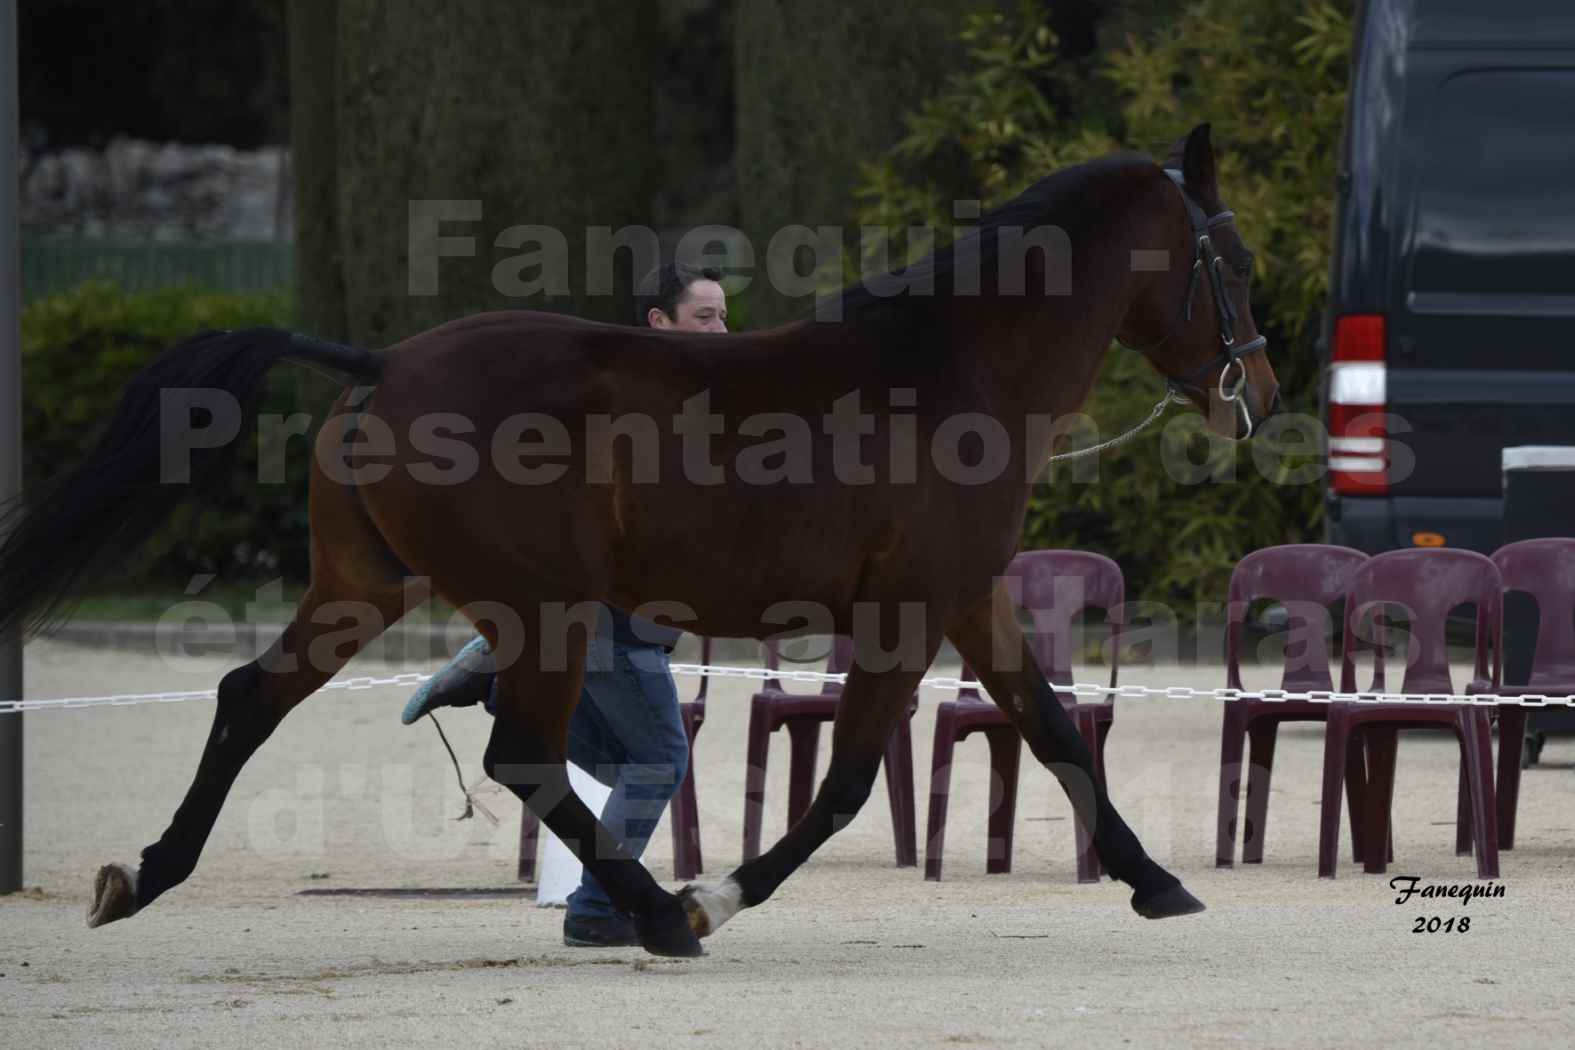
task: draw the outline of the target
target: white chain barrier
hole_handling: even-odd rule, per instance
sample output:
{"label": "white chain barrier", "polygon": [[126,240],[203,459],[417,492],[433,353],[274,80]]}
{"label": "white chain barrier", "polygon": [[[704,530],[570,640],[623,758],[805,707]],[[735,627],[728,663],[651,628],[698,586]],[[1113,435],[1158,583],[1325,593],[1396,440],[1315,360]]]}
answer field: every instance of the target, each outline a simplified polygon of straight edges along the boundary
{"label": "white chain barrier", "polygon": [[[1091,698],[1240,701],[1388,704],[1428,706],[1469,704],[1479,706],[1516,705],[1526,707],[1575,707],[1575,696],[1528,693],[1524,695],[1474,694],[1302,691],[1275,689],[1198,688],[1186,686],[1105,685],[1078,683],[1052,686],[1059,693]],[[23,712],[178,703],[189,701],[216,699],[217,690],[210,690],[0,701],[0,715]],[[760,681],[774,680],[817,684],[846,682],[846,675],[819,671],[687,664],[671,664],[671,673],[688,677],[738,678]],[[393,686],[414,687],[430,679],[432,674],[409,672],[382,677],[362,676],[327,683],[321,689],[358,691]],[[979,683],[946,676],[923,678],[918,687],[956,692],[962,688],[983,690]]]}

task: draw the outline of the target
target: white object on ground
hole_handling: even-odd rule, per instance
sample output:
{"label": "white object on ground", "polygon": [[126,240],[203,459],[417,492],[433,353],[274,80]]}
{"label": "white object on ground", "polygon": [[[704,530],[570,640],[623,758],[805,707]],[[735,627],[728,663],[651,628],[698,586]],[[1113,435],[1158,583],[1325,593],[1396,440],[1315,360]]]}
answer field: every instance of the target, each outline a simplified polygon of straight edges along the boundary
{"label": "white object on ground", "polygon": [[[538,885],[536,902],[539,907],[566,907],[567,897],[578,887],[582,879],[583,866],[564,843],[543,826],[541,832],[541,861],[538,867]],[[601,816],[612,791],[573,763],[567,763],[571,788],[592,812]]]}

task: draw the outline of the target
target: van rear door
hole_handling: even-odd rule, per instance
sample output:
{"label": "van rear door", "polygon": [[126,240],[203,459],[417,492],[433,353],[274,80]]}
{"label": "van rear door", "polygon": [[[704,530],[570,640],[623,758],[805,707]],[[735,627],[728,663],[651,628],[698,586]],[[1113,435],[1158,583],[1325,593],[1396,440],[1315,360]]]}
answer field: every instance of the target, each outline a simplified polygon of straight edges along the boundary
{"label": "van rear door", "polygon": [[1387,316],[1387,409],[1391,415],[1389,489],[1400,544],[1414,529],[1441,532],[1451,545],[1490,549],[1498,543],[1501,448],[1519,444],[1575,444],[1575,51],[1422,49],[1413,50],[1395,199],[1406,203],[1394,217],[1393,284]]}

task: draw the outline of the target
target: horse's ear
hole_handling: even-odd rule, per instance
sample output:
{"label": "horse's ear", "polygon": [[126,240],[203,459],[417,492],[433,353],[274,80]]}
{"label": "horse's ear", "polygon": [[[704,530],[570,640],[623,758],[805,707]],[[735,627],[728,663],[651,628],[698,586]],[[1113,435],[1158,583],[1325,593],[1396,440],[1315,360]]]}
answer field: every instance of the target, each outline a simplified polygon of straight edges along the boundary
{"label": "horse's ear", "polygon": [[1217,190],[1217,172],[1214,152],[1211,142],[1211,127],[1209,123],[1202,123],[1193,129],[1186,138],[1183,150],[1182,172],[1188,187],[1201,196]]}

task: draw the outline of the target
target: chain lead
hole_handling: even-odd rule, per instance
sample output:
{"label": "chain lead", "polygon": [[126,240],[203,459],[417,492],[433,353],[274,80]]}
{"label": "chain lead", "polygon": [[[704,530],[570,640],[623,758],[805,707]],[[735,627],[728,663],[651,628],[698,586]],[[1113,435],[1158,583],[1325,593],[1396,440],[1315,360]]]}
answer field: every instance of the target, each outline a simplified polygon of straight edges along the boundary
{"label": "chain lead", "polygon": [[1185,402],[1185,397],[1172,387],[1167,387],[1166,394],[1154,407],[1147,418],[1121,435],[1089,447],[1052,455],[1047,462],[1054,463],[1087,457],[1124,444],[1132,439],[1155,422],[1171,403],[1181,404]]}
{"label": "chain lead", "polygon": [[[1459,694],[1347,693],[1328,691],[1290,691],[1279,689],[1200,688],[1185,686],[1106,685],[1079,683],[1053,686],[1056,691],[1082,697],[1136,699],[1196,699],[1230,701],[1251,699],[1278,702],[1401,704],[1432,707],[1440,704],[1511,705],[1528,707],[1575,706],[1575,695],[1532,694],[1509,696],[1487,693],[1463,695]],[[19,712],[179,702],[216,699],[216,690],[0,701],[0,715]],[[846,682],[846,674],[807,670],[684,664],[672,664],[669,669],[675,675],[762,680],[776,679],[815,684]],[[408,672],[385,677],[363,676],[327,683],[322,689],[366,690],[387,686],[413,686],[431,679],[431,674]],[[921,688],[956,691],[964,687],[979,689],[979,683],[948,676],[931,676],[918,683]]]}

